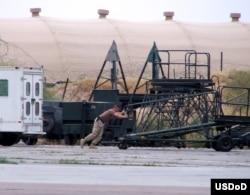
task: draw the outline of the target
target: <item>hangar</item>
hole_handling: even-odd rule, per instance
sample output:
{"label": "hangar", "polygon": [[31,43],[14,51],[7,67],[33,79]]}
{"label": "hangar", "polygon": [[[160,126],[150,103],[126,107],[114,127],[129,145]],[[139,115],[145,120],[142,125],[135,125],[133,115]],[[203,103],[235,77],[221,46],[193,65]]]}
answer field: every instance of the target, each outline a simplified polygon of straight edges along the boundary
{"label": "hangar", "polygon": [[163,12],[163,21],[138,22],[124,21],[108,18],[109,10],[98,9],[99,18],[94,19],[63,19],[40,16],[41,8],[31,8],[31,17],[25,18],[16,18],[12,19],[0,18],[0,59],[13,65],[38,66],[43,65],[45,70],[45,76],[48,82],[54,82],[68,78],[73,81],[83,77],[96,77],[100,70],[109,49],[114,40],[117,45],[121,62],[126,76],[129,77],[138,77],[138,71],[140,71],[155,41],[157,45],[158,49],[190,49],[202,52],[209,52],[211,55],[211,72],[224,71],[235,69],[249,69],[250,65],[250,23],[244,23],[240,22],[241,13],[232,13],[228,15],[232,20],[227,23],[195,23],[179,21],[174,20],[174,12]]}

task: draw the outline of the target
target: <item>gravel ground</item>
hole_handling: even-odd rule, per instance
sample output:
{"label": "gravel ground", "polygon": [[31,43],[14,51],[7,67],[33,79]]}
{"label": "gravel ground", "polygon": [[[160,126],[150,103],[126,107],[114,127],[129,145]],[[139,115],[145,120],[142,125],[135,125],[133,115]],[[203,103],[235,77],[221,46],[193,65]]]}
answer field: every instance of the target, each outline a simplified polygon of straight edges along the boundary
{"label": "gravel ground", "polygon": [[0,146],[0,195],[54,195],[58,194],[63,195],[73,194],[72,195],[82,194],[95,195],[123,195],[127,194],[134,195],[146,194],[173,195],[210,195],[210,182],[211,178],[249,178],[250,158],[250,149],[234,149],[229,152],[217,152],[212,149],[202,148],[197,149],[191,148],[178,149],[173,147],[158,148],[140,147],[132,147],[125,150],[121,150],[117,147],[107,146],[101,146],[96,149],[89,149],[87,146],[82,149],[79,145],[74,146],[58,145],[43,145],[39,144],[32,146],[28,146],[21,142],[10,147]]}
{"label": "gravel ground", "polygon": [[89,149],[86,145],[83,149],[77,145],[73,146],[57,145],[40,145],[28,146],[20,142],[20,143],[10,147],[0,146],[1,153],[0,154],[0,159],[7,159],[10,163],[23,164],[76,164],[99,165],[126,165],[149,166],[162,166],[166,167],[171,166],[191,166],[200,167],[198,166],[230,167],[234,166],[241,167],[250,167],[250,149],[234,149],[229,152],[217,152],[213,149],[201,148],[197,149],[191,148],[184,148],[180,149],[173,147],[159,148],[137,147],[132,147],[125,150],[122,150],[117,147],[107,146],[101,146],[96,149]]}

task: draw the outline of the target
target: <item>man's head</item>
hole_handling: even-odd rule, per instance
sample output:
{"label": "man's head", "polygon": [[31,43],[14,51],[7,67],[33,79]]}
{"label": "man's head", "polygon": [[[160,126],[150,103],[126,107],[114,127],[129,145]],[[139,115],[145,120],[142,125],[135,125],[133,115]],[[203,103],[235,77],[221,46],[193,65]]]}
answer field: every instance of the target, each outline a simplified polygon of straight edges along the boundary
{"label": "man's head", "polygon": [[115,104],[114,103],[113,108],[116,112],[120,111],[121,108],[120,104]]}

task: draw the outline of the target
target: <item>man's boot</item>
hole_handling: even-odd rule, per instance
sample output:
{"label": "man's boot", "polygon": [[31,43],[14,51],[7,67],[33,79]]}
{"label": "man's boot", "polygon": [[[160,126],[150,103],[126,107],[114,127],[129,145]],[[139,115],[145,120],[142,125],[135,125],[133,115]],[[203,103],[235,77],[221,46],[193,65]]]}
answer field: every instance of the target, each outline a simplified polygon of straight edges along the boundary
{"label": "man's boot", "polygon": [[98,148],[94,145],[92,143],[89,147],[89,149],[96,149]]}
{"label": "man's boot", "polygon": [[80,141],[80,145],[82,149],[83,148],[85,144],[85,139],[81,139]]}

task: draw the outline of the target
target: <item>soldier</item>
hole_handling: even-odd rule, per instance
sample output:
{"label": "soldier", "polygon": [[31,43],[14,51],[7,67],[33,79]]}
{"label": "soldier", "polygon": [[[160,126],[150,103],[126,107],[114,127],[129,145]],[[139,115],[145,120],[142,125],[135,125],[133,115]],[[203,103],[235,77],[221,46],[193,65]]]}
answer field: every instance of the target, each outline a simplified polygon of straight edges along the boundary
{"label": "soldier", "polygon": [[98,143],[102,138],[103,133],[105,124],[106,123],[112,118],[114,117],[122,119],[128,118],[128,114],[124,111],[120,112],[120,107],[118,104],[114,104],[113,107],[105,111],[97,117],[95,118],[92,130],[92,132],[84,138],[83,137],[80,141],[80,145],[82,149],[87,141],[88,142],[91,141],[91,143],[89,147],[90,149],[94,149],[98,148],[96,146]]}

